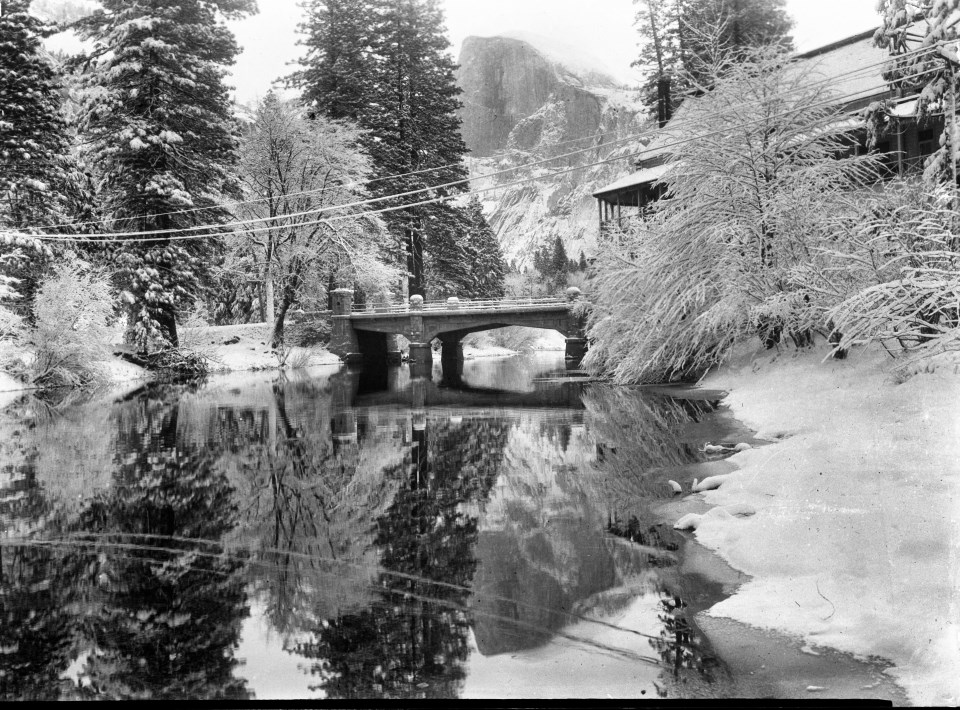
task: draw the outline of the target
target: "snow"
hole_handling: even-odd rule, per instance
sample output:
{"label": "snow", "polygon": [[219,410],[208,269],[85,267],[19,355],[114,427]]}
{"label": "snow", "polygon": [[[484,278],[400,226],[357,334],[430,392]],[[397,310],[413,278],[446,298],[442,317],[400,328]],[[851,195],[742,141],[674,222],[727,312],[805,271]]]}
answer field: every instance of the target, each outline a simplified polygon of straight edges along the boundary
{"label": "snow", "polygon": [[586,81],[587,85],[593,84],[610,85],[614,83],[614,73],[602,60],[578,47],[536,33],[524,31],[511,31],[500,35],[528,43],[540,52],[548,60],[563,67],[580,79]]}
{"label": "snow", "polygon": [[[605,688],[607,697],[626,698],[657,697],[656,690],[661,670],[659,663],[644,663],[637,658],[651,658],[653,653],[648,639],[640,634],[658,635],[657,615],[660,611],[661,597],[656,593],[646,593],[633,600],[628,608],[602,620],[621,629],[578,621],[563,629],[564,633],[603,647],[619,649],[620,653],[615,655],[601,652],[584,653],[585,646],[561,637],[554,638],[547,644],[509,654],[484,656],[480,653],[472,630],[468,640],[471,652],[467,661],[467,674],[461,694],[461,698],[587,698],[600,696],[599,688]],[[595,609],[590,616],[595,618],[599,615]]]}
{"label": "snow", "polygon": [[[883,68],[888,56],[887,50],[875,45],[871,35],[818,54],[816,49],[812,51],[813,56],[803,56],[793,65],[800,76],[805,76],[805,81],[827,83],[824,90],[826,95],[832,94],[844,98],[844,103],[865,99],[889,92],[883,80]],[[871,68],[853,73],[854,68]]]}
{"label": "snow", "polygon": [[[278,359],[269,346],[270,327],[264,323],[250,324],[181,329],[184,344],[211,359],[213,372],[273,369],[278,368]],[[341,359],[321,347],[305,348],[293,347],[288,360],[288,366],[300,357],[308,357],[307,366],[324,365],[341,365]]]}
{"label": "snow", "polygon": [[668,170],[672,167],[672,163],[665,163],[657,166],[645,168],[635,172],[608,185],[597,189],[592,193],[595,197],[602,194],[619,191],[627,188],[655,182],[664,176]]}
{"label": "snow", "polygon": [[[268,325],[262,323],[194,328],[180,327],[181,346],[199,352],[210,360],[212,372],[226,372],[277,369],[279,364],[277,357],[266,344],[269,333]],[[113,356],[99,364],[109,383],[118,384],[148,379],[151,375],[144,369],[119,357]],[[340,366],[341,359],[320,346],[308,348],[293,347],[287,361],[288,368],[295,363],[301,367],[328,366]],[[0,371],[0,409],[16,399],[24,391],[32,388],[7,373]]]}
{"label": "snow", "polygon": [[[775,444],[744,451],[728,459],[739,467],[718,488],[702,494],[707,504],[726,508],[681,521],[696,529],[696,539],[753,579],[705,613],[800,637],[808,647],[831,647],[854,655],[883,657],[895,665],[888,672],[917,705],[956,705],[960,700],[960,619],[957,601],[960,540],[960,379],[954,365],[915,375],[901,384],[891,375],[892,361],[881,351],[858,351],[845,361],[824,361],[826,345],[809,353],[744,353],[702,383],[705,388],[730,390],[726,402],[738,418]],[[731,514],[731,504],[757,513],[746,518]]]}

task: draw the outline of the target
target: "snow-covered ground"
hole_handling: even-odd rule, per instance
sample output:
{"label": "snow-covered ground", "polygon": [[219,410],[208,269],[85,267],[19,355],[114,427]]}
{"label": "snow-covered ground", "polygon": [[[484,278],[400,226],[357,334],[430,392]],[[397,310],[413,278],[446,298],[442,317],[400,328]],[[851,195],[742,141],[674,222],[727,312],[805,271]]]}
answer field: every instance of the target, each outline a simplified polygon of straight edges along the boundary
{"label": "snow-covered ground", "polygon": [[960,704],[960,577],[960,376],[954,363],[899,383],[884,352],[854,352],[848,360],[822,362],[826,349],[811,352],[745,353],[703,381],[703,387],[729,390],[726,402],[738,418],[775,444],[741,452],[729,459],[739,467],[719,488],[701,494],[708,505],[738,507],[706,513],[696,525],[696,539],[752,578],[732,596],[704,613],[801,637],[811,650],[826,646],[864,657],[881,657],[895,664],[888,672],[906,690],[912,702],[924,705]]}
{"label": "snow-covered ground", "polygon": [[[182,329],[182,338],[185,345],[205,355],[211,362],[211,369],[215,372],[275,369],[279,367],[279,358],[269,346],[270,327],[263,323],[216,326]],[[320,346],[308,348],[292,347],[287,358],[287,365],[307,366],[337,364],[341,363],[341,359]]]}

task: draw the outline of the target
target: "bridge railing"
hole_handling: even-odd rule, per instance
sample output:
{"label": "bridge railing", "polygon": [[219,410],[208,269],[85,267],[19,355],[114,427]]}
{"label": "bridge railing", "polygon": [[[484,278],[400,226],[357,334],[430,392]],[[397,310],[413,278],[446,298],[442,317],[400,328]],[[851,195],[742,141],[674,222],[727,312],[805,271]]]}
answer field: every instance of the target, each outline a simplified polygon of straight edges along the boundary
{"label": "bridge railing", "polygon": [[424,301],[421,308],[412,309],[409,303],[370,304],[354,306],[351,312],[357,314],[383,314],[406,313],[413,311],[447,311],[451,310],[472,311],[484,311],[514,309],[519,308],[537,308],[547,306],[568,305],[570,301],[563,297],[544,297],[546,298],[461,300],[454,302],[444,300]]}

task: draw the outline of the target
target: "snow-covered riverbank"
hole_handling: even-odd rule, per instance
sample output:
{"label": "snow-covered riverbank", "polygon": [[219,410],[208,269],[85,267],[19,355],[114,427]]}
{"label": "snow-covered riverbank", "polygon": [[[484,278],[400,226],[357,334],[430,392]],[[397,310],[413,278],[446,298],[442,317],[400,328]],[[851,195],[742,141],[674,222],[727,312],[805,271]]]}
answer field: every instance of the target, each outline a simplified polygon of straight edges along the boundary
{"label": "snow-covered riverbank", "polygon": [[704,380],[703,387],[729,390],[726,403],[740,420],[776,444],[742,452],[729,459],[739,467],[719,488],[701,494],[711,506],[746,505],[757,512],[746,518],[708,512],[698,523],[696,538],[753,579],[731,596],[705,613],[801,637],[813,653],[821,645],[859,655],[881,657],[895,663],[889,672],[917,705],[956,705],[960,700],[960,614],[958,576],[960,557],[960,378],[953,365],[897,383],[884,352],[855,352],[848,360],[821,362],[826,350],[810,352],[748,353]]}

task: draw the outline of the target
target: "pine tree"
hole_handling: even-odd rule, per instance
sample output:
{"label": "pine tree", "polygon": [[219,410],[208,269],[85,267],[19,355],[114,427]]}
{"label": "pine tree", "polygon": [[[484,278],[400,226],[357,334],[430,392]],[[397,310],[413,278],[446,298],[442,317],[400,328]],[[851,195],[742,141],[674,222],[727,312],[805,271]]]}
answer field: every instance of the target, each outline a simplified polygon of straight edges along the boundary
{"label": "pine tree", "polygon": [[[7,0],[0,15],[0,231],[35,232],[64,221],[68,142],[66,128],[61,112],[61,87],[57,70],[43,51],[41,40],[56,29],[28,14],[28,0]],[[6,280],[15,284],[25,316],[47,261],[44,250],[22,249],[22,239],[11,238],[0,243],[0,263]]]}
{"label": "pine tree", "polygon": [[475,298],[502,298],[505,293],[505,277],[507,268],[499,242],[496,235],[484,216],[479,199],[474,194],[463,209],[467,222],[466,240],[472,253],[471,263],[473,287],[471,295]]}
{"label": "pine tree", "polygon": [[553,247],[550,263],[550,277],[556,284],[560,284],[565,278],[568,268],[568,257],[561,237],[557,234]]}
{"label": "pine tree", "polygon": [[643,69],[645,79],[642,88],[644,99],[661,126],[669,120],[686,95],[709,88],[710,78],[714,73],[709,61],[721,51],[735,59],[739,51],[776,43],[784,49],[792,48],[789,32],[793,24],[786,10],[786,0],[633,0],[638,7],[635,23],[642,40],[640,55],[633,65]]}
{"label": "pine tree", "polygon": [[62,191],[65,180],[64,157],[68,150],[66,129],[61,113],[61,87],[55,67],[44,54],[41,43],[42,38],[54,32],[56,28],[46,24],[28,14],[29,1],[25,0],[8,0],[0,17],[0,113],[0,226],[18,230],[45,226],[62,220]]}
{"label": "pine tree", "polygon": [[[332,117],[349,104],[360,126],[368,131],[364,147],[373,160],[376,175],[399,177],[377,181],[370,187],[375,196],[384,196],[467,179],[467,170],[462,161],[467,149],[460,135],[459,92],[455,82],[455,65],[449,54],[440,4],[435,0],[369,0],[368,11],[332,13],[333,3],[316,0],[307,8],[314,23],[306,23],[308,53],[305,70],[293,78],[317,111]],[[406,253],[410,295],[425,293],[424,249],[449,238],[448,231],[464,224],[454,211],[435,204],[411,207],[385,214],[397,253]],[[465,183],[391,201],[390,206],[414,203],[429,197],[449,197],[467,189]],[[352,59],[343,63],[343,72],[324,76],[325,66],[339,66],[331,59],[339,53]],[[358,26],[342,30],[335,38],[332,23],[336,20]],[[350,94],[358,88],[363,96]],[[350,93],[349,102],[341,99]]]}
{"label": "pine tree", "polygon": [[[149,4],[102,0],[103,8],[78,24],[82,36],[94,40],[94,50],[86,60],[84,84],[87,94],[81,120],[92,163],[99,168],[104,208],[116,231],[139,232],[177,229],[227,220],[223,197],[239,191],[232,169],[236,161],[237,130],[227,89],[222,80],[225,66],[232,63],[239,50],[223,19],[237,18],[256,10],[254,0],[152,0]],[[178,344],[175,312],[199,296],[207,271],[217,255],[220,242],[211,238],[179,240],[162,236],[155,242],[123,242],[113,255],[125,301],[130,304],[134,339],[141,351],[151,344]]]}
{"label": "pine tree", "polygon": [[373,76],[373,59],[370,54],[373,37],[373,27],[370,21],[375,12],[374,3],[369,0],[324,0],[305,5],[306,19],[298,28],[305,37],[302,43],[308,48],[304,63],[305,69],[290,76],[289,83],[303,88],[303,101],[318,113],[329,118],[358,120],[370,114]]}
{"label": "pine tree", "polygon": [[588,263],[584,253],[581,249],[578,265],[578,271],[586,271],[588,267]]}

